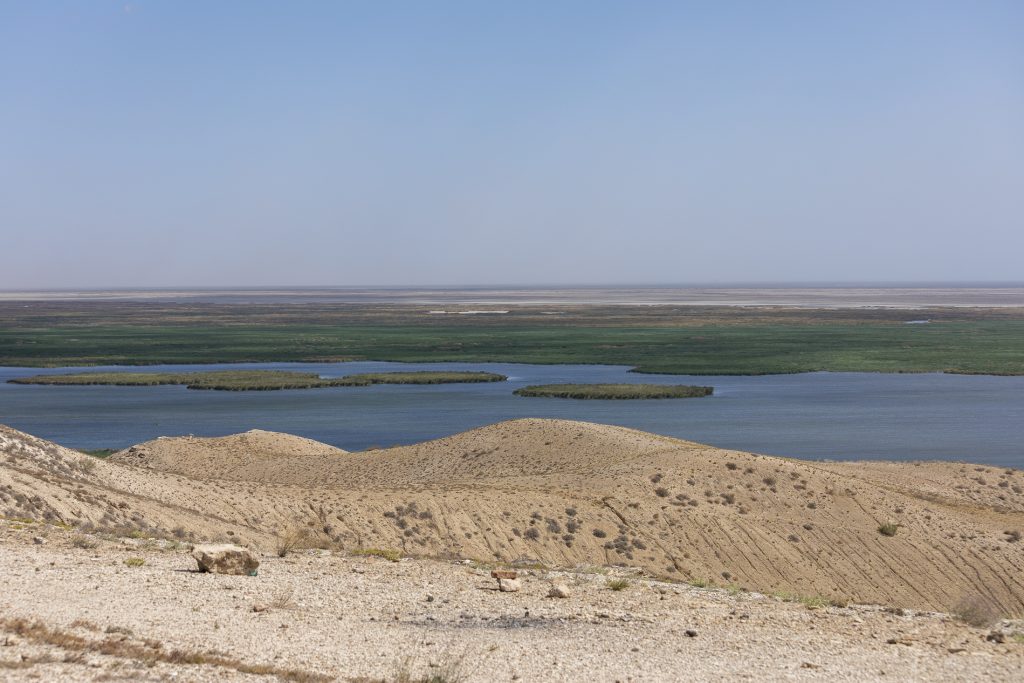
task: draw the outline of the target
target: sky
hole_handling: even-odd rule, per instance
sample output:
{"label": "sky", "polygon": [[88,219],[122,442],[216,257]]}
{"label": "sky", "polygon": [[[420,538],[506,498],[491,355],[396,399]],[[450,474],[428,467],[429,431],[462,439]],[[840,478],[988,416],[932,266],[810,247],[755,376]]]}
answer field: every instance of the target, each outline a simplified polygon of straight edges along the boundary
{"label": "sky", "polygon": [[0,0],[0,289],[144,287],[658,284],[770,282],[1024,281],[1024,2],[987,0],[634,2],[534,0],[515,2],[208,2]]}

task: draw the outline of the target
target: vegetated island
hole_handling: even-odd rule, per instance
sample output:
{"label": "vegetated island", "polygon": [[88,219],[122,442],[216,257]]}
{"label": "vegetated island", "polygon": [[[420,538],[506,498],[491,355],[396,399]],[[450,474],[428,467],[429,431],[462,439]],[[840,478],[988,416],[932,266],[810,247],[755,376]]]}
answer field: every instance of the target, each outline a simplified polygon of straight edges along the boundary
{"label": "vegetated island", "polygon": [[581,399],[658,399],[703,397],[713,394],[713,386],[638,384],[548,384],[546,385],[533,385],[518,389],[512,393],[518,396]]}
{"label": "vegetated island", "polygon": [[499,382],[508,380],[507,376],[497,373],[465,371],[414,371],[406,372],[396,371],[398,372],[365,373],[348,376],[344,379],[356,380],[370,384],[430,384]]}
{"label": "vegetated island", "polygon": [[373,384],[421,384],[468,383],[505,381],[507,377],[496,373],[478,372],[452,372],[430,371],[358,374],[337,378],[323,378],[315,373],[265,370],[237,371],[218,371],[178,373],[85,373],[41,375],[10,379],[8,383],[73,386],[100,385],[131,386],[181,385],[193,390],[255,391],[316,388],[346,386],[367,386]]}

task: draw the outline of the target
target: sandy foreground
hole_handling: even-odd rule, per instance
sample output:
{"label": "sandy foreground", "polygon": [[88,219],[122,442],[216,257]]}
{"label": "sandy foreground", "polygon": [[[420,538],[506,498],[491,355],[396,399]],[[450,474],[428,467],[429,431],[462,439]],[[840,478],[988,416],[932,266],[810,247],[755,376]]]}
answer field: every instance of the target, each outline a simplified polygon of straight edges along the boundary
{"label": "sandy foreground", "polygon": [[[396,562],[315,550],[263,558],[258,577],[199,574],[186,547],[140,539],[103,540],[95,536],[96,548],[80,547],[83,537],[53,526],[0,523],[0,680],[137,681],[331,680],[542,681],[810,680],[1016,681],[1024,671],[1024,633],[1021,622],[1002,622],[993,628],[976,629],[938,613],[903,612],[874,606],[812,607],[767,596],[656,581],[626,570],[522,571],[522,591],[502,594],[484,565],[417,559]],[[546,597],[553,582],[569,588],[569,598]],[[623,577],[630,583],[623,591],[610,590],[609,581]],[[142,566],[125,565],[132,557],[145,560]]]}
{"label": "sandy foreground", "polygon": [[[915,680],[1024,681],[1024,472],[964,463],[829,463],[801,461],[719,449],[633,430],[581,422],[527,419],[501,423],[413,446],[352,453],[290,435],[256,431],[212,439],[167,438],[139,444],[102,461],[0,425],[0,681],[152,680],[431,681]],[[256,577],[199,574],[189,544],[213,542],[245,545],[262,560]],[[515,567],[522,590],[500,593],[490,569]],[[554,584],[563,584],[569,597],[547,597]]]}

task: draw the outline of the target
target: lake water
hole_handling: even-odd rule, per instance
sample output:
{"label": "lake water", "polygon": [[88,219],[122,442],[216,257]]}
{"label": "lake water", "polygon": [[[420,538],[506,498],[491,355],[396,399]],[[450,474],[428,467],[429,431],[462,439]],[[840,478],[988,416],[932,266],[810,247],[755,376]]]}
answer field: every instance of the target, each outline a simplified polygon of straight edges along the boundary
{"label": "lake water", "polygon": [[[6,384],[7,379],[30,374],[141,369],[104,367],[47,369],[0,367],[0,423],[76,448],[123,447],[162,435],[222,435],[256,428],[293,433],[351,450],[417,442],[512,418],[529,416],[573,419],[620,425],[730,448],[810,459],[928,459],[961,460],[1024,468],[1024,377],[970,376],[931,374],[818,373],[753,377],[640,375],[620,366],[353,362],[320,364],[301,363],[147,366],[144,372],[228,369],[278,369],[316,372],[328,378],[362,372],[439,369],[484,370],[509,375],[509,382],[420,386],[386,385],[261,392],[193,391],[180,386],[134,387],[67,387]],[[713,397],[678,400],[588,401],[515,397],[512,390],[530,383],[636,382],[714,385]]]}

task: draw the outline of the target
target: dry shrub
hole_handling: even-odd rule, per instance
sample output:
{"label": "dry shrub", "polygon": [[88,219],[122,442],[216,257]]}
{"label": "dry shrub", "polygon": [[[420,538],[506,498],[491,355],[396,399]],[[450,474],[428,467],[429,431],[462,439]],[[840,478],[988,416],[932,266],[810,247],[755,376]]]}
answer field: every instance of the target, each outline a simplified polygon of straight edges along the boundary
{"label": "dry shrub", "polygon": [[287,556],[292,551],[303,547],[307,540],[309,535],[306,529],[298,527],[293,527],[278,535],[275,545],[275,552],[277,556],[282,558]]}
{"label": "dry shrub", "polygon": [[1002,616],[997,606],[989,599],[983,596],[975,594],[963,598],[957,605],[953,612],[954,616],[967,624],[977,627],[988,627],[1000,620]]}

